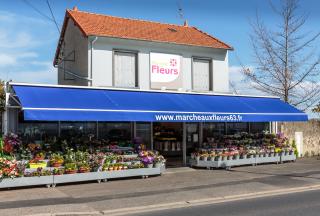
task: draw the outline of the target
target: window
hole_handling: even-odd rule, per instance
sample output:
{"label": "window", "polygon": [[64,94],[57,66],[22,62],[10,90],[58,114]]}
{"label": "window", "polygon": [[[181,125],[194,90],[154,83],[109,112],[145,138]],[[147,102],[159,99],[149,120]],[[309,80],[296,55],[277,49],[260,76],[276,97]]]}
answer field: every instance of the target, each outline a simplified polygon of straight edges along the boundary
{"label": "window", "polygon": [[78,138],[82,138],[89,139],[89,136],[96,137],[96,122],[61,122],[60,129],[60,134],[63,139],[67,139],[74,138],[72,139]]}
{"label": "window", "polygon": [[248,132],[249,130],[249,124],[245,122],[241,122],[237,123],[227,123],[227,134],[230,135],[236,134],[242,132]]}
{"label": "window", "polygon": [[151,149],[151,124],[148,122],[137,122],[136,125],[136,137],[140,138],[143,144],[146,145],[147,149]]}
{"label": "window", "polygon": [[124,143],[131,142],[132,138],[132,126],[131,122],[99,122],[98,125],[99,134],[99,138],[102,139],[108,140],[113,142]]}
{"label": "window", "polygon": [[254,123],[250,123],[250,132],[253,133],[260,133],[264,131],[268,131],[270,130],[269,126],[270,126],[269,122],[252,122]]}
{"label": "window", "polygon": [[192,84],[193,90],[198,91],[212,91],[212,81],[211,64],[209,59],[202,59],[194,58],[193,61],[193,82]]}
{"label": "window", "polygon": [[114,86],[117,87],[129,87],[131,88],[138,87],[137,58],[137,53],[129,52],[125,52],[115,51],[114,54]]}
{"label": "window", "polygon": [[18,134],[21,138],[23,142],[27,144],[32,143],[43,143],[54,139],[54,137],[58,137],[59,132],[58,131],[58,122],[38,122],[21,121],[18,125]]}
{"label": "window", "polygon": [[225,133],[225,123],[220,123],[206,122],[208,123],[203,123],[203,140],[206,141],[207,141],[207,138],[210,138],[219,135],[224,135]]}

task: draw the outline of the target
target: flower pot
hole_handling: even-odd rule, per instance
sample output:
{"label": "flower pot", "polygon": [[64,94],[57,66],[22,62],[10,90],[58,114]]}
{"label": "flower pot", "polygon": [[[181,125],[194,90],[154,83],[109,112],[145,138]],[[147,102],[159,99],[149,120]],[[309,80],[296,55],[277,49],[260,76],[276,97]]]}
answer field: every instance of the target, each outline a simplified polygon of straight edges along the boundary
{"label": "flower pot", "polygon": [[215,159],[214,155],[213,157],[212,155],[210,158],[210,161],[214,161]]}
{"label": "flower pot", "polygon": [[153,168],[153,164],[149,164],[148,163],[147,168]]}
{"label": "flower pot", "polygon": [[73,174],[77,173],[77,170],[65,170],[65,174]]}
{"label": "flower pot", "polygon": [[223,156],[222,159],[224,161],[226,161],[228,158],[228,156]]}
{"label": "flower pot", "polygon": [[200,160],[200,156],[197,156],[196,159],[198,162]]}
{"label": "flower pot", "polygon": [[88,168],[79,168],[79,173],[86,173],[90,171]]}
{"label": "flower pot", "polygon": [[191,159],[195,159],[195,156],[192,152],[191,155]]}
{"label": "flower pot", "polygon": [[55,162],[51,163],[51,166],[54,167],[58,167],[62,166],[62,163],[60,162]]}
{"label": "flower pot", "polygon": [[234,158],[235,160],[239,160],[240,159],[240,155],[235,155]]}
{"label": "flower pot", "polygon": [[202,159],[203,161],[207,161],[208,157],[202,157]]}
{"label": "flower pot", "polygon": [[163,165],[160,163],[155,163],[154,166],[155,168],[159,168]]}
{"label": "flower pot", "polygon": [[222,160],[222,156],[216,156],[215,159],[215,161],[221,161]]}

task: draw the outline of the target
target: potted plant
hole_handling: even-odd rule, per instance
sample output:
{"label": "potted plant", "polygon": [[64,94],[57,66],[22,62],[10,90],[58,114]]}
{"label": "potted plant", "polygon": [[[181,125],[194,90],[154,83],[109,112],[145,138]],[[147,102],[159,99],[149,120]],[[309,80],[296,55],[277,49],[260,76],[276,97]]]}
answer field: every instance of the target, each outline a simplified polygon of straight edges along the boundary
{"label": "potted plant", "polygon": [[159,155],[155,157],[154,160],[154,164],[155,168],[158,168],[164,166],[165,162],[166,162],[165,158],[161,155]]}
{"label": "potted plant", "polygon": [[152,151],[140,151],[139,154],[140,159],[141,157],[141,162],[146,166],[144,167],[151,168],[153,167],[153,165],[155,155]]}
{"label": "potted plant", "polygon": [[209,154],[205,153],[201,155],[201,159],[204,161],[207,161],[208,157],[208,155]]}
{"label": "potted plant", "polygon": [[108,171],[113,171],[114,169],[114,165],[112,164],[111,163],[108,167]]}
{"label": "potted plant", "polygon": [[90,167],[88,163],[82,162],[83,163],[79,163],[78,166],[79,173],[85,173],[90,172]]}
{"label": "potted plant", "polygon": [[55,153],[51,155],[50,160],[50,165],[53,167],[58,167],[62,166],[62,165],[64,161],[64,160],[63,156],[58,153]]}
{"label": "potted plant", "polygon": [[68,174],[73,174],[77,173],[78,168],[77,167],[76,163],[65,163],[65,173]]}
{"label": "potted plant", "polygon": [[65,170],[61,168],[54,168],[52,172],[54,176],[55,175],[63,175],[65,172]]}
{"label": "potted plant", "polygon": [[39,160],[44,160],[45,158],[45,152],[41,151],[39,152],[38,152],[35,154],[34,159]]}

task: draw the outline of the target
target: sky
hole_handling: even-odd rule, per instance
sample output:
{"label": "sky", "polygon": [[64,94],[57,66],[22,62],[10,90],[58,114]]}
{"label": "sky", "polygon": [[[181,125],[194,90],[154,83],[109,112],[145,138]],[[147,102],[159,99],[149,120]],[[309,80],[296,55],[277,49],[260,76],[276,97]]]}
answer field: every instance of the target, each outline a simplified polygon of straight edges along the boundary
{"label": "sky", "polygon": [[[229,44],[235,49],[229,53],[230,78],[236,85],[237,92],[243,94],[260,94],[249,88],[243,81],[243,77],[240,72],[240,62],[249,67],[254,64],[249,37],[251,30],[249,22],[255,18],[257,12],[266,25],[272,28],[276,26],[279,21],[270,8],[268,0],[151,0],[49,0],[53,13],[60,29],[61,28],[66,9],[70,9],[77,5],[79,10],[130,18],[135,18],[168,23],[183,24],[178,12],[178,7],[182,7],[184,19],[188,20],[189,25],[195,26]],[[0,79],[21,82],[42,83],[57,84],[57,78],[56,70],[52,65],[53,60],[59,35],[57,28],[52,20],[46,0],[0,0]],[[304,27],[305,31],[315,33],[320,30],[319,21],[320,15],[317,11],[320,7],[320,0],[301,0],[299,13],[307,12],[309,16],[308,20]],[[274,0],[274,6],[279,7],[279,0]]]}

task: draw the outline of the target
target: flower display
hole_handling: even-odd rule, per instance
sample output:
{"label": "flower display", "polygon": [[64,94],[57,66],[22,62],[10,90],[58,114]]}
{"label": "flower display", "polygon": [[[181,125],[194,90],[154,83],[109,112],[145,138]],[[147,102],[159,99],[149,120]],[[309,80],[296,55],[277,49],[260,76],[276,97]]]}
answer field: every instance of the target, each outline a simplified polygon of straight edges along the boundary
{"label": "flower display", "polygon": [[153,164],[155,157],[155,153],[152,151],[148,151],[144,150],[139,152],[139,157],[141,158],[141,162],[146,165],[151,164]]}
{"label": "flower display", "polygon": [[93,149],[81,149],[76,147],[77,151],[69,147],[64,141],[60,141],[64,145],[56,151],[48,151],[48,146],[44,144],[28,143],[30,144],[22,144],[20,138],[15,134],[9,134],[4,137],[0,143],[0,180],[5,178],[28,177],[38,177],[54,175],[60,175],[80,173],[110,171],[123,171],[129,169],[136,169],[148,167],[153,167],[153,163],[160,164],[164,164],[166,159],[157,152],[144,150],[136,151],[133,148],[121,147],[114,145],[109,148],[101,148],[96,150],[96,152],[90,150]]}
{"label": "flower display", "polygon": [[271,154],[275,153],[290,152],[296,152],[296,147],[292,144],[290,144],[288,138],[281,134],[276,134],[262,133],[252,134],[244,132],[232,135],[219,136],[213,139],[216,143],[212,144],[219,147],[211,148],[209,144],[205,144],[204,147],[191,154],[192,158],[203,158],[219,156],[234,156],[238,155],[242,157],[246,155]]}
{"label": "flower display", "polygon": [[22,174],[19,172],[18,165],[18,161],[17,161],[14,159],[11,160],[3,157],[1,157],[0,160],[0,179],[7,178],[15,178],[20,176]]}
{"label": "flower display", "polygon": [[13,134],[15,133],[11,133],[7,135],[4,138],[3,150],[4,152],[9,154],[13,153],[13,152],[18,150],[22,143],[18,136],[19,135]]}

